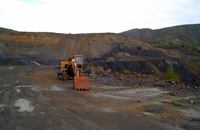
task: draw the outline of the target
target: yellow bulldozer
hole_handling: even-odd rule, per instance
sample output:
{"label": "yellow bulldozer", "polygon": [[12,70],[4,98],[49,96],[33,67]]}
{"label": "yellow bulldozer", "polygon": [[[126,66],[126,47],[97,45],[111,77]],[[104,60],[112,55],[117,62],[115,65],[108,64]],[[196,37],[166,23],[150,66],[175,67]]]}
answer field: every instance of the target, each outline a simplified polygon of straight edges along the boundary
{"label": "yellow bulldozer", "polygon": [[85,75],[81,72],[83,69],[83,56],[81,55],[75,55],[67,61],[61,61],[61,69],[57,74],[58,79],[64,80],[73,79],[73,86],[75,90],[80,90],[84,91],[88,90],[89,92],[89,83],[88,78],[84,76]]}

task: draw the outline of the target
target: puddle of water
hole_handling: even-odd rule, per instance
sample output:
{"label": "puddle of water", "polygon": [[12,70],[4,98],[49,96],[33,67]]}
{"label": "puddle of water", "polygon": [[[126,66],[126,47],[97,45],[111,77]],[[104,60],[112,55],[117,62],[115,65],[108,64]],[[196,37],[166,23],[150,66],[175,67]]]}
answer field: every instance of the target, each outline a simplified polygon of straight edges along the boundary
{"label": "puddle of water", "polygon": [[18,80],[15,82],[18,83],[20,81]]}
{"label": "puddle of water", "polygon": [[0,104],[0,109],[3,110],[5,109],[3,108],[7,106],[4,104]]}
{"label": "puddle of water", "polygon": [[101,98],[114,99],[130,100],[146,102],[154,104],[160,104],[162,103],[162,99],[158,98],[157,97],[162,94],[167,93],[169,92],[167,91],[162,91],[156,88],[145,88],[141,89],[135,89],[123,90],[111,92],[104,92],[94,93],[92,94],[93,96]]}
{"label": "puddle of water", "polygon": [[110,89],[119,89],[124,87],[122,86],[106,86],[108,85],[100,86],[90,85],[90,88],[96,88],[107,89],[105,90]]}
{"label": "puddle of water", "polygon": [[5,84],[5,85],[2,86],[5,87],[9,86],[9,84]]}
{"label": "puddle of water", "polygon": [[5,104],[0,104],[0,108],[2,108],[6,106]]}
{"label": "puddle of water", "polygon": [[137,97],[155,97],[168,92],[164,91],[162,91],[156,88],[145,88],[143,89],[134,89],[126,90],[118,91],[117,93],[122,95],[125,96],[134,97],[132,96]]}
{"label": "puddle of water", "polygon": [[25,99],[21,98],[21,99],[16,100],[14,104],[15,107],[19,107],[20,108],[16,111],[21,112],[32,112],[35,108],[35,107],[31,105],[31,102]]}
{"label": "puddle of water", "polygon": [[54,91],[66,91],[66,89],[58,87],[59,86],[52,85],[54,86],[51,86],[47,88],[43,89],[45,90]]}
{"label": "puddle of water", "polygon": [[111,99],[109,98],[117,99],[121,99],[128,100],[132,98],[130,98],[124,97],[112,95],[101,93],[97,93],[93,95],[93,96],[97,97],[102,97],[107,98]]}
{"label": "puddle of water", "polygon": [[191,117],[198,118],[200,118],[200,111],[199,111],[192,109],[185,109],[187,110],[181,109],[174,109],[181,112],[185,114],[184,115]]}
{"label": "puddle of water", "polygon": [[15,89],[17,93],[20,93],[22,91],[19,89]]}
{"label": "puddle of water", "polygon": [[94,108],[104,112],[112,112],[110,113],[117,112],[113,110],[109,107],[96,107],[90,104],[88,104],[84,106],[92,108]]}
{"label": "puddle of water", "polygon": [[41,88],[39,86],[35,85],[18,85],[20,86],[16,86],[16,88],[31,88],[31,90],[38,92],[40,92]]}
{"label": "puddle of water", "polygon": [[16,88],[32,88],[34,86],[28,85],[18,85],[20,86],[16,86]]}

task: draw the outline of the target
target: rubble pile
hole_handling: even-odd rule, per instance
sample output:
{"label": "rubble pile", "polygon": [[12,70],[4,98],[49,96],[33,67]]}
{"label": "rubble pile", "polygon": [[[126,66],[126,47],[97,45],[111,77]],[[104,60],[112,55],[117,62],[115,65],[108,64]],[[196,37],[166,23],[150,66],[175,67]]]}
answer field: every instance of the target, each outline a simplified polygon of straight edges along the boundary
{"label": "rubble pile", "polygon": [[111,72],[110,68],[108,71],[95,71],[92,69],[87,69],[83,71],[88,78],[89,76],[90,81],[93,81],[97,83],[98,84],[108,85],[113,86],[134,86],[136,87],[141,86],[145,87],[158,86],[163,87],[172,85],[177,86],[184,85],[180,83],[172,80],[167,80],[163,78],[157,77],[159,76],[152,75],[138,74],[140,73],[132,72],[133,73],[127,72],[123,73],[116,71]]}

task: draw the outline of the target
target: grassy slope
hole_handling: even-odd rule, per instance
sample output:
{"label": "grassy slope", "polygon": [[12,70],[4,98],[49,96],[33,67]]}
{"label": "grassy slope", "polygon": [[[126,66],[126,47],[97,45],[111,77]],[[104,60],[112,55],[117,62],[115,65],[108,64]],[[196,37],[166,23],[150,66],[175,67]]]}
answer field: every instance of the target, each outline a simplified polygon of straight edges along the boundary
{"label": "grassy slope", "polygon": [[[141,33],[137,36],[134,35],[134,33],[131,33],[135,30],[126,31],[126,33],[122,33],[131,37],[138,38],[138,39],[151,44],[156,44],[168,42],[168,43],[170,42],[174,43],[175,42],[181,44],[190,44],[198,46],[200,45],[200,24],[194,24],[192,25],[183,25],[171,27],[161,29],[153,30],[149,31],[150,35],[146,36],[140,36],[146,34],[141,34]],[[142,37],[142,39],[140,38],[138,37]]]}
{"label": "grassy slope", "polygon": [[[159,34],[156,35],[158,35],[154,40],[148,41],[148,39],[145,39],[149,42],[162,42],[170,40],[173,42],[173,40],[177,42],[178,43],[184,43],[196,45],[200,45],[200,24],[196,24],[198,25],[186,25],[171,27],[158,30],[155,30],[155,32]],[[176,39],[178,39],[181,41],[176,41]]]}
{"label": "grassy slope", "polygon": [[183,25],[165,28],[155,30],[147,29],[135,29],[124,32],[122,34],[135,38],[148,43],[156,47],[167,49],[176,49],[183,52],[197,52],[199,51],[200,43],[200,24],[195,24],[191,25]]}
{"label": "grassy slope", "polygon": [[5,28],[1,27],[0,26],[0,31],[16,31],[14,30]]}

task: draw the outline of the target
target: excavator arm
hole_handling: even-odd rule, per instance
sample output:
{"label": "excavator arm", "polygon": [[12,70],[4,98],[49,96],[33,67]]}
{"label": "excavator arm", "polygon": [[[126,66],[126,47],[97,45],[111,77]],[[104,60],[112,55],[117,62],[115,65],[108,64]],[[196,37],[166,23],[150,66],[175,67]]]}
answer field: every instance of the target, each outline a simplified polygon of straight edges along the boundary
{"label": "excavator arm", "polygon": [[73,85],[75,90],[81,90],[86,91],[84,90],[89,90],[89,84],[88,77],[81,77],[82,75],[80,74],[82,69],[83,69],[83,57],[81,56],[74,56],[74,59],[75,61],[72,60],[72,64],[74,73],[74,80]]}

